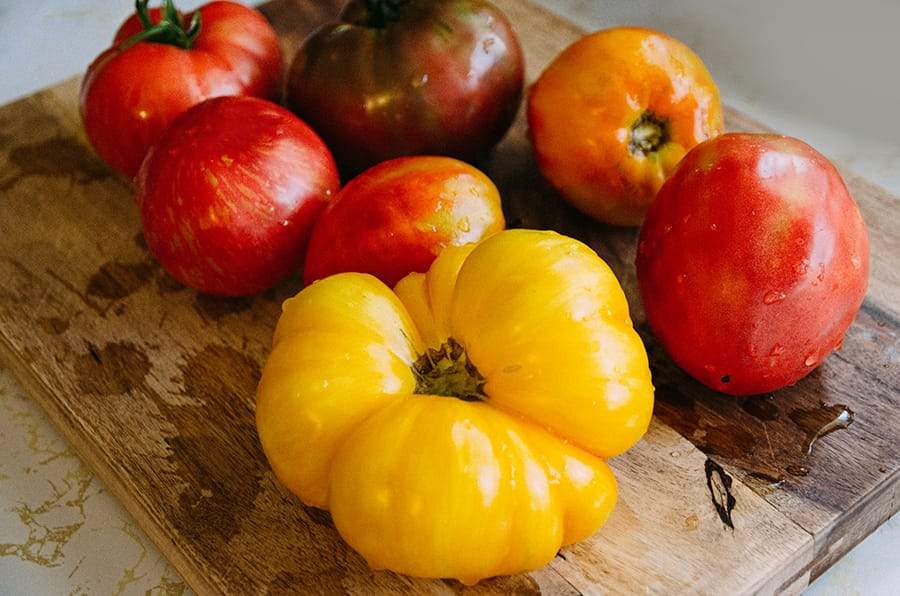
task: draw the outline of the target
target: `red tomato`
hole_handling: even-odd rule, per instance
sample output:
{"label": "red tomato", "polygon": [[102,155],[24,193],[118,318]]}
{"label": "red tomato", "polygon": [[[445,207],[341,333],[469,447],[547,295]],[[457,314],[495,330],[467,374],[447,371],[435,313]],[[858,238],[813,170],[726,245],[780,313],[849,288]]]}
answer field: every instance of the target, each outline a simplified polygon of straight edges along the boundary
{"label": "red tomato", "polygon": [[409,157],[383,162],[351,180],[325,210],[313,232],[304,268],[304,279],[306,283],[340,272],[352,271],[370,273],[391,286],[412,271],[425,272],[444,246],[471,243],[502,230],[505,224],[498,191],[490,179],[474,167],[455,159],[443,157]]}
{"label": "red tomato", "polygon": [[[118,31],[112,47],[101,54],[89,67],[81,87],[81,111],[87,135],[98,154],[113,168],[129,176],[135,175],[150,145],[157,140],[172,120],[189,108],[208,98],[227,95],[249,95],[273,98],[277,95],[281,68],[281,54],[276,34],[264,17],[257,11],[232,2],[212,2],[181,19],[168,0],[166,8],[147,11],[145,1],[137,3],[139,14],[132,15]],[[146,31],[141,20],[158,24],[153,35]],[[193,23],[199,13],[196,31],[185,23]],[[137,34],[147,35],[146,39],[135,42]],[[159,25],[162,19],[170,25]]]}
{"label": "red tomato", "polygon": [[835,167],[823,156],[799,140],[775,135],[727,134],[702,143],[688,153],[651,206],[641,234],[636,262],[639,285],[649,324],[663,346],[679,366],[710,388],[736,395],[768,392],[792,384],[813,370],[837,347],[863,301],[867,283],[869,259],[867,231],[858,209]]}
{"label": "red tomato", "polygon": [[235,96],[211,99],[192,108],[176,119],[148,154],[137,177],[137,196],[147,245],[168,272],[180,282],[207,293],[227,295],[250,295],[264,290],[299,268],[313,223],[339,185],[336,165],[327,147],[305,123],[285,109],[262,99]]}

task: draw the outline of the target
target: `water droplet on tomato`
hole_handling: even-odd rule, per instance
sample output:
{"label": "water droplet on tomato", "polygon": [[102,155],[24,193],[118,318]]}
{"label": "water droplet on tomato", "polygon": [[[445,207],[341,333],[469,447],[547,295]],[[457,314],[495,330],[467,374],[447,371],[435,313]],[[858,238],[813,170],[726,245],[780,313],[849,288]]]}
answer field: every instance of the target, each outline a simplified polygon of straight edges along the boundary
{"label": "water droplet on tomato", "polygon": [[814,365],[816,361],[816,358],[814,353],[812,353],[808,355],[804,361],[804,365],[809,367]]}
{"label": "water droplet on tomato", "polygon": [[672,225],[668,224],[665,224],[663,228],[663,232],[666,233],[667,233],[671,232],[672,228]]}
{"label": "water droplet on tomato", "polygon": [[798,275],[802,275],[806,273],[808,269],[809,260],[805,258],[800,262],[795,265],[795,271]]}
{"label": "water droplet on tomato", "polygon": [[682,274],[678,274],[676,278],[677,283],[682,284],[684,281],[686,277],[686,276],[683,272]]}
{"label": "water droplet on tomato", "polygon": [[287,227],[289,224],[289,220],[286,219],[281,222],[281,225]]}
{"label": "water droplet on tomato", "polygon": [[771,356],[778,356],[784,353],[785,349],[782,345],[776,343],[771,350],[769,354]]}
{"label": "water droplet on tomato", "polygon": [[859,256],[854,254],[851,258],[851,263],[854,269],[858,269],[857,270],[861,268],[861,260]]}
{"label": "water droplet on tomato", "polygon": [[781,301],[786,298],[786,294],[783,292],[773,290],[768,292],[764,295],[763,302],[768,305],[770,305]]}
{"label": "water droplet on tomato", "polygon": [[717,224],[714,223],[710,225],[710,229],[713,231],[716,231],[717,229]]}
{"label": "water droplet on tomato", "polygon": [[818,269],[817,280],[820,282],[824,280],[824,276],[825,268],[824,263],[820,263],[818,267]]}
{"label": "water droplet on tomato", "polygon": [[458,229],[463,232],[469,232],[471,228],[470,227],[470,223],[468,218],[462,218],[457,225]]}

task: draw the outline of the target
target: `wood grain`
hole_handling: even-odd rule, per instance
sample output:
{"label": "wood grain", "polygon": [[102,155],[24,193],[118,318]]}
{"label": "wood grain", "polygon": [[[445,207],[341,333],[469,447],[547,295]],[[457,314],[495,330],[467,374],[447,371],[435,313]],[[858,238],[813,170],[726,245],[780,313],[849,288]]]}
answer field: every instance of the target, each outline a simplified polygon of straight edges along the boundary
{"label": "wood grain", "polygon": [[[85,144],[77,109],[77,80],[3,107],[0,116],[0,355],[54,422],[198,593],[382,592],[456,593],[737,592],[797,591],[900,507],[900,422],[897,258],[900,250],[895,198],[852,175],[847,179],[868,223],[872,249],[871,286],[863,309],[840,350],[809,378],[775,395],[736,400],[711,393],[682,374],[655,345],[643,323],[633,268],[635,232],[592,223],[564,205],[536,173],[522,118],[483,167],[499,185],[510,225],[556,229],[590,243],[617,271],[651,355],[657,394],[656,418],[644,442],[612,463],[620,482],[620,502],[607,527],[592,538],[564,550],[548,567],[526,576],[494,579],[469,589],[454,582],[424,581],[372,570],[340,541],[326,513],[305,507],[276,483],[262,456],[253,425],[253,394],[282,300],[300,288],[296,278],[255,299],[227,300],[199,295],[178,285],[159,268],[143,246],[129,184],[111,173]],[[527,2],[498,1],[517,26],[525,50],[530,80],[581,31]],[[337,2],[275,1],[262,8],[278,30],[288,57],[304,34],[337,12]],[[809,458],[801,453],[806,436],[795,412],[818,408],[821,402],[847,404],[857,415],[852,427],[820,439]],[[725,529],[712,506],[703,469],[708,454],[734,474],[735,531]],[[739,113],[727,113],[731,128],[760,128]],[[810,469],[806,477],[789,474],[800,465]]]}

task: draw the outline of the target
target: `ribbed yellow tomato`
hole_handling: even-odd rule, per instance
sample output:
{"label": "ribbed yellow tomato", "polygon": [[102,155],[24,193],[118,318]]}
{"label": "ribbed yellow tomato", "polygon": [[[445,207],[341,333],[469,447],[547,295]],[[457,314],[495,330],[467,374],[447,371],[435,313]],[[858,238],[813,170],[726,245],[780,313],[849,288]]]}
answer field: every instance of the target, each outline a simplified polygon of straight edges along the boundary
{"label": "ribbed yellow tomato", "polygon": [[631,323],[624,294],[610,268],[584,244],[552,232],[510,230],[473,245],[445,248],[426,274],[414,273],[401,280],[393,292],[371,275],[343,273],[316,282],[285,303],[258,392],[257,425],[263,448],[278,478],[306,504],[330,510],[339,533],[371,566],[423,577],[450,577],[471,584],[485,577],[526,571],[545,565],[563,545],[585,538],[602,526],[616,502],[616,479],[602,459],[625,451],[645,433],[652,413],[653,391],[645,350]]}

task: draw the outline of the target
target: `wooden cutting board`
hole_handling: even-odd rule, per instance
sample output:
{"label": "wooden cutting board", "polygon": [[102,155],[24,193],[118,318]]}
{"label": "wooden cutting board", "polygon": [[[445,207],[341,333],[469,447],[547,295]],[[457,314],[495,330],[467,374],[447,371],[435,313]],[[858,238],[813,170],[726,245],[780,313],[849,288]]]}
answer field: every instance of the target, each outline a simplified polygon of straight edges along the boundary
{"label": "wooden cutting board", "polygon": [[[226,300],[199,295],[178,285],[159,268],[143,245],[129,183],[111,173],[86,145],[78,114],[78,81],[72,80],[0,109],[0,355],[67,438],[198,593],[321,592],[509,593],[688,592],[712,593],[798,591],[897,510],[900,503],[900,344],[898,340],[900,231],[897,199],[852,174],[846,178],[869,226],[872,260],[869,294],[841,349],[805,380],[774,395],[736,399],[713,394],[679,372],[649,337],[635,288],[635,232],[594,224],[565,206],[537,174],[521,117],[485,168],[501,189],[510,226],[552,228],[586,241],[615,269],[629,296],[635,321],[648,343],[657,391],[656,417],[644,441],[612,463],[620,483],[620,501],[607,527],[590,539],[565,549],[546,567],[527,576],[493,579],[470,589],[455,582],[414,580],[386,572],[373,572],[341,542],[327,514],[305,506],[278,485],[263,458],[253,425],[254,390],[282,300],[299,290],[295,279],[254,299]],[[518,29],[526,53],[530,80],[582,31],[526,2],[498,0]],[[276,0],[262,8],[281,34],[289,58],[306,32],[335,15],[338,2]],[[733,529],[726,527],[713,505],[724,476],[707,464],[707,456],[732,473]],[[817,428],[845,405],[856,414],[852,426],[819,439],[809,456],[806,448]],[[750,119],[730,110],[727,118],[731,129],[760,129]]]}

